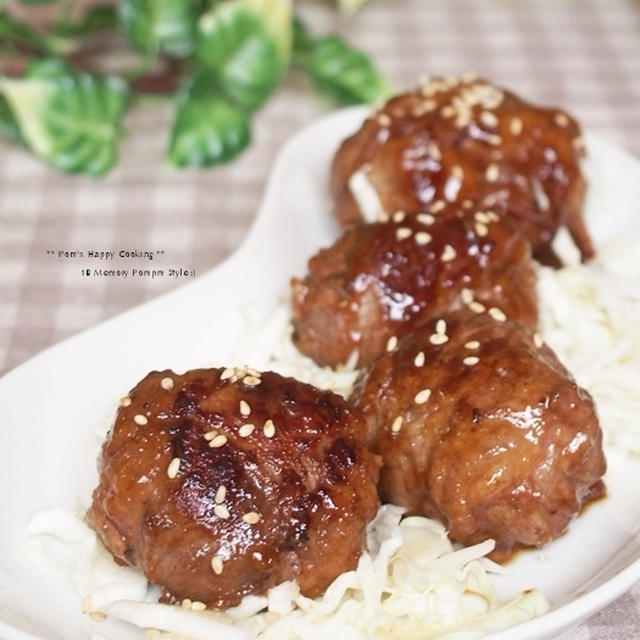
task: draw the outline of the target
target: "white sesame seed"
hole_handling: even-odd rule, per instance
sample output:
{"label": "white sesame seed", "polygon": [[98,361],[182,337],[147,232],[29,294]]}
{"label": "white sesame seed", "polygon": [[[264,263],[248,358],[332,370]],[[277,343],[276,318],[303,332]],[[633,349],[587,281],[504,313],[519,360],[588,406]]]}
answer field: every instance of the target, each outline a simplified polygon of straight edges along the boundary
{"label": "white sesame seed", "polygon": [[462,181],[464,176],[464,172],[461,166],[457,165],[454,165],[451,170],[451,172],[452,176],[456,178],[457,180]]}
{"label": "white sesame seed", "polygon": [[431,82],[426,83],[422,84],[421,89],[421,93],[423,97],[429,98],[435,94],[433,87]]}
{"label": "white sesame seed", "polygon": [[243,379],[243,383],[247,386],[253,387],[258,385],[262,383],[260,378],[255,376],[249,375],[250,376],[245,376]]}
{"label": "white sesame seed", "polygon": [[457,255],[456,250],[452,246],[447,244],[444,248],[440,258],[442,262],[447,262],[451,261],[455,259]]}
{"label": "white sesame seed", "polygon": [[216,492],[215,497],[215,503],[217,504],[221,504],[225,501],[227,490],[226,491],[226,487],[223,483],[222,485],[220,485]]}
{"label": "white sesame seed", "polygon": [[388,339],[386,346],[386,351],[389,352],[393,351],[397,346],[398,342],[398,338],[394,335]]}
{"label": "white sesame seed", "polygon": [[403,422],[403,416],[401,415],[397,415],[399,416],[396,416],[392,423],[391,427],[391,431],[394,433],[398,433],[400,430],[402,426]]}
{"label": "white sesame seed", "polygon": [[206,604],[203,602],[199,601],[195,601],[191,603],[191,607],[190,607],[192,611],[202,611],[206,610]]}
{"label": "white sesame seed", "polygon": [[396,239],[400,241],[409,238],[413,233],[413,232],[410,228],[406,227],[401,227],[396,230]]}
{"label": "white sesame seed", "polygon": [[435,200],[430,207],[429,211],[432,213],[437,213],[443,209],[445,208],[445,204],[444,200]]}
{"label": "white sesame seed", "polygon": [[483,124],[489,127],[496,127],[499,123],[497,116],[493,112],[487,111],[483,111],[480,115],[480,119]]}
{"label": "white sesame seed", "polygon": [[251,413],[251,408],[249,404],[244,400],[241,400],[239,404],[240,412],[242,416],[246,417],[250,415]]}
{"label": "white sesame seed", "polygon": [[422,367],[424,365],[425,361],[425,355],[423,351],[421,351],[415,356],[414,361],[414,365],[418,367]]}
{"label": "white sesame seed", "polygon": [[503,143],[502,142],[502,137],[498,135],[494,134],[487,137],[487,142],[493,146],[498,146]]}
{"label": "white sesame seed", "polygon": [[474,295],[472,290],[468,288],[463,288],[460,293],[461,299],[464,305],[467,305],[474,301],[473,300]]}
{"label": "white sesame seed", "polygon": [[472,366],[476,365],[479,361],[479,358],[475,356],[468,356],[463,359],[463,363],[468,366]]}
{"label": "white sesame seed", "polygon": [[416,220],[420,223],[428,226],[433,224],[435,221],[435,217],[429,213],[421,213],[416,216]]}
{"label": "white sesame seed", "polygon": [[422,404],[426,403],[431,395],[431,390],[427,388],[417,393],[414,398],[414,402],[417,404]]}
{"label": "white sesame seed", "polygon": [[204,439],[209,442],[215,438],[218,434],[217,430],[210,430],[204,434]]}
{"label": "white sesame seed", "polygon": [[584,141],[581,137],[577,137],[572,140],[572,147],[576,150],[583,150],[585,146]]}
{"label": "white sesame seed", "polygon": [[252,511],[253,512],[248,512],[243,515],[242,517],[243,521],[247,522],[249,524],[254,524],[258,523],[261,519],[261,515],[256,512]]}
{"label": "white sesame seed", "polygon": [[266,437],[270,438],[274,436],[276,430],[275,425],[271,419],[268,419],[264,424],[263,428],[263,432]]}
{"label": "white sesame seed", "polygon": [[480,344],[478,340],[474,340],[466,343],[464,344],[465,348],[474,350],[479,348]]}
{"label": "white sesame seed", "polygon": [[469,309],[475,313],[482,313],[487,309],[484,305],[479,302],[475,301],[474,301],[468,304]]}
{"label": "white sesame seed", "polygon": [[476,234],[481,237],[486,237],[484,236],[488,235],[489,229],[487,225],[481,222],[476,222],[474,226]]}
{"label": "white sesame seed", "polygon": [[211,566],[214,572],[218,575],[222,574],[224,566],[223,564],[223,560],[218,556],[213,556],[211,560]]}
{"label": "white sesame seed", "polygon": [[216,436],[209,442],[209,447],[214,448],[219,448],[225,445],[228,441],[227,436],[223,434],[220,434]]}
{"label": "white sesame seed", "polygon": [[[434,111],[438,106],[436,101],[428,97],[425,99],[414,109],[413,114],[414,116],[418,117],[422,116],[427,113]],[[424,96],[428,95],[424,92],[422,92]]]}
{"label": "white sesame seed", "polygon": [[89,616],[94,620],[100,622],[104,621],[108,618],[105,612],[98,610],[93,610],[89,612]]}
{"label": "white sesame seed", "polygon": [[513,117],[510,122],[510,131],[512,135],[517,136],[522,132],[523,128],[523,124],[522,120],[518,117]]}
{"label": "white sesame seed", "polygon": [[244,438],[249,436],[254,431],[255,427],[255,425],[250,423],[245,423],[247,424],[244,424],[240,427],[238,432],[239,436]]}
{"label": "white sesame seed", "polygon": [[164,390],[171,391],[174,387],[174,380],[170,377],[165,377],[161,380],[160,384],[161,386]]}
{"label": "white sesame seed", "polygon": [[430,142],[427,147],[429,154],[432,158],[438,162],[442,159],[442,154],[440,149],[436,143]]}
{"label": "white sesame seed", "polygon": [[227,368],[226,369],[225,368],[220,376],[221,380],[226,380],[234,376],[235,372],[235,368]]}
{"label": "white sesame seed", "polygon": [[567,116],[563,113],[559,112],[554,115],[554,120],[557,125],[561,127],[567,127],[569,124],[569,120]]}
{"label": "white sesame seed", "polygon": [[403,221],[404,220],[406,216],[405,212],[399,210],[394,213],[392,217],[393,222],[399,223]]}
{"label": "white sesame seed", "polygon": [[537,348],[541,348],[543,346],[544,342],[541,336],[537,331],[533,336],[534,343]]}
{"label": "white sesame seed", "polygon": [[391,125],[391,119],[387,114],[383,113],[382,113],[378,116],[377,120],[378,124],[383,127],[387,127]]}
{"label": "white sesame seed", "polygon": [[436,333],[443,335],[446,334],[447,325],[445,320],[444,319],[440,319],[436,322],[435,329]]}
{"label": "white sesame seed", "polygon": [[487,212],[481,211],[477,211],[474,215],[474,219],[479,222],[487,224],[491,222],[491,218]]}
{"label": "white sesame seed", "polygon": [[423,246],[427,244],[432,240],[432,236],[428,233],[424,231],[421,231],[415,234],[415,241],[419,246]]}
{"label": "white sesame seed", "polygon": [[167,468],[167,474],[170,479],[174,479],[177,475],[180,467],[181,461],[180,457],[176,457],[172,459]]}
{"label": "white sesame seed", "polygon": [[473,201],[469,199],[464,199],[462,202],[462,204],[463,208],[468,209],[470,209],[473,205]]}
{"label": "white sesame seed", "polygon": [[435,333],[435,334],[430,335],[429,340],[431,344],[436,345],[441,345],[447,342],[448,342],[449,339],[447,335],[439,334]]}
{"label": "white sesame seed", "polygon": [[230,513],[226,505],[222,504],[216,504],[214,507],[214,514],[218,517],[222,519],[230,519]]}
{"label": "white sesame seed", "polygon": [[455,114],[456,116],[456,109],[451,105],[445,105],[440,111],[441,115],[445,118],[449,118],[454,116]]}
{"label": "white sesame seed", "polygon": [[82,613],[85,614],[89,612],[92,608],[92,600],[91,595],[86,595],[83,600],[82,603]]}
{"label": "white sesame seed", "polygon": [[500,173],[498,165],[494,163],[488,165],[485,173],[485,177],[488,182],[493,182],[497,181]]}
{"label": "white sesame seed", "polygon": [[492,307],[488,309],[488,313],[493,319],[497,321],[502,322],[506,321],[507,317],[505,313],[497,307]]}
{"label": "white sesame seed", "polygon": [[191,599],[187,598],[184,598],[181,602],[180,604],[181,608],[186,609],[191,609],[192,603]]}
{"label": "white sesame seed", "polygon": [[121,397],[119,404],[123,407],[127,407],[131,405],[132,403],[132,401],[130,397],[126,396],[122,398]]}
{"label": "white sesame seed", "polygon": [[489,210],[485,212],[485,213],[488,218],[488,222],[492,222],[490,221],[496,222],[500,220],[500,217],[496,212]]}
{"label": "white sesame seed", "polygon": [[148,424],[148,418],[145,416],[141,414],[136,414],[134,417],[134,422],[140,426],[144,426]]}

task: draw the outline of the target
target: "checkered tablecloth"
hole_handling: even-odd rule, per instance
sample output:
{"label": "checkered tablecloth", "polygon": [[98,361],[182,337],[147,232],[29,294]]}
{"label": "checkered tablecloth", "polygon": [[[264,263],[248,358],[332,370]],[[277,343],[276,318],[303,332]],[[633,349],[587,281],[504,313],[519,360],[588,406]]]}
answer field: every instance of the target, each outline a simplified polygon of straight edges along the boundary
{"label": "checkered tablecloth", "polygon": [[[292,133],[331,107],[306,90],[302,79],[293,74],[255,120],[253,147],[231,166],[208,171],[173,171],[162,160],[171,113],[162,106],[140,106],[128,115],[119,167],[103,180],[63,176],[19,149],[0,142],[0,371],[6,371],[51,344],[180,284],[170,278],[106,279],[82,278],[79,262],[57,257],[57,250],[147,249],[157,251],[156,264],[204,273],[233,251],[245,234],[256,211],[275,152]],[[559,105],[577,115],[584,127],[640,156],[640,2],[629,0],[373,0],[353,18],[339,18],[325,2],[299,2],[299,6],[315,29],[345,31],[351,41],[367,50],[387,73],[396,89],[411,87],[420,74],[446,75],[472,70],[535,101]],[[603,611],[564,634],[562,640],[640,639],[640,584]],[[115,259],[111,266],[131,266]]]}

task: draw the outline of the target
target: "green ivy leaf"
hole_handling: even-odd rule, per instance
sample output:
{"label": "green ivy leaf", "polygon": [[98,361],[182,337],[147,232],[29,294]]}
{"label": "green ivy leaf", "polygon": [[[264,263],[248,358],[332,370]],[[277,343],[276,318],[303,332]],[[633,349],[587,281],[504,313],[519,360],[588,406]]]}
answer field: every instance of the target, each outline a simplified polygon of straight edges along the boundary
{"label": "green ivy leaf", "polygon": [[384,77],[365,53],[350,46],[339,37],[332,35],[316,38],[312,36],[301,21],[296,19],[294,31],[294,63],[306,71],[317,88],[341,104],[354,104],[381,101],[388,95],[388,86]]}
{"label": "green ivy leaf", "polygon": [[275,41],[277,47],[283,64],[287,64],[291,55],[292,43],[292,27],[293,15],[292,0],[243,0],[244,4],[250,8],[259,18],[268,32]]}
{"label": "green ivy leaf", "polygon": [[189,84],[181,94],[170,140],[169,159],[177,167],[193,166],[202,167],[229,161],[250,143],[250,126],[247,114],[228,102],[220,93],[218,76],[211,72],[200,72]]}
{"label": "green ivy leaf", "polygon": [[161,51],[176,58],[185,58],[193,53],[197,18],[197,12],[195,4],[189,0],[124,0],[120,6],[120,15],[124,31],[130,41],[134,47],[148,54],[156,54]]}
{"label": "green ivy leaf", "polygon": [[23,143],[24,141],[21,131],[5,98],[0,95],[0,135],[12,142],[17,143]]}
{"label": "green ivy leaf", "polygon": [[71,69],[58,59],[49,59],[31,64],[24,76],[19,79],[0,78],[0,87],[26,142],[32,150],[58,168],[70,172],[84,172],[95,176],[102,175],[114,165],[117,154],[117,143],[120,133],[120,121],[127,106],[128,92],[125,83],[117,78],[77,72]]}
{"label": "green ivy leaf", "polygon": [[[197,43],[197,57],[202,65],[216,71],[222,91],[236,104],[246,109],[253,110],[261,106],[277,86],[287,63],[291,37],[291,24],[290,3],[286,0],[273,0],[270,4],[273,14],[268,18],[265,2],[242,0],[231,0],[217,5],[200,19]],[[287,16],[286,28],[282,27],[282,16]]]}

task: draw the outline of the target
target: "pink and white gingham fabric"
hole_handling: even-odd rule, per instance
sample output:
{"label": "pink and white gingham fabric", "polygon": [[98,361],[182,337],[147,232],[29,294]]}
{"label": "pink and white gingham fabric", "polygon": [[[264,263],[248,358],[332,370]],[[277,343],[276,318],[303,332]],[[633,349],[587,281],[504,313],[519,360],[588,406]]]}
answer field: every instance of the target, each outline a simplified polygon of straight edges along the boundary
{"label": "pink and white gingham fabric", "polygon": [[[312,96],[299,76],[292,73],[274,99],[261,111],[255,121],[253,146],[231,166],[207,171],[173,171],[163,160],[171,114],[165,107],[140,107],[126,117],[127,134],[117,169],[101,180],[60,175],[18,148],[0,142],[0,371],[7,371],[49,345],[180,284],[180,280],[140,278],[98,280],[81,276],[82,264],[74,259],[61,259],[47,251],[124,249],[162,251],[153,264],[204,273],[232,252],[244,236],[256,212],[275,153],[293,132],[331,108],[320,98]],[[369,52],[390,77],[396,90],[412,86],[420,74],[449,75],[471,70],[534,101],[561,106],[576,115],[585,128],[640,156],[640,3],[632,0],[372,0],[354,18],[340,18],[322,2],[297,2],[314,29],[346,31],[350,40]],[[640,638],[640,588],[640,584],[601,612],[563,634],[559,640],[615,640]],[[109,267],[132,266],[116,258]]]}

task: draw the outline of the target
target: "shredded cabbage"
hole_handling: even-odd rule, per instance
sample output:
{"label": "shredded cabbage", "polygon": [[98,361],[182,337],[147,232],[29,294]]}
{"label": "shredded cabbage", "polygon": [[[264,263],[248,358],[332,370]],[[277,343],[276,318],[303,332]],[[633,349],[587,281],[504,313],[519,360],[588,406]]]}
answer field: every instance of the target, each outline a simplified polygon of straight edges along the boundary
{"label": "shredded cabbage", "polygon": [[157,591],[147,589],[147,584],[141,572],[117,565],[82,518],[64,510],[53,509],[39,513],[29,525],[28,532],[34,535],[51,534],[77,551],[77,563],[73,573],[75,587],[82,598],[84,612],[94,616],[103,636],[108,638],[108,627],[102,619],[123,621],[150,631],[147,638],[159,640],[334,640],[337,636],[342,640],[421,640],[429,638],[472,638],[528,620],[547,611],[550,606],[541,593],[535,590],[522,593],[512,602],[501,605],[488,573],[503,570],[484,557],[495,545],[491,540],[469,547],[453,547],[442,524],[422,517],[409,517],[402,520],[403,508],[384,504],[367,529],[367,550],[361,557],[356,568],[337,577],[321,598],[312,599],[301,595],[295,581],[289,581],[275,587],[265,596],[247,596],[240,605],[224,612],[194,611],[192,603],[185,601],[181,607],[156,603]]}
{"label": "shredded cabbage", "polygon": [[640,316],[640,233],[635,233],[600,249],[597,259],[587,265],[574,264],[557,271],[543,267],[538,267],[538,286],[541,313],[540,324],[542,336],[581,385],[594,396],[606,443],[636,453],[640,453],[640,423],[635,419],[640,413],[640,333],[637,328],[637,320]]}

